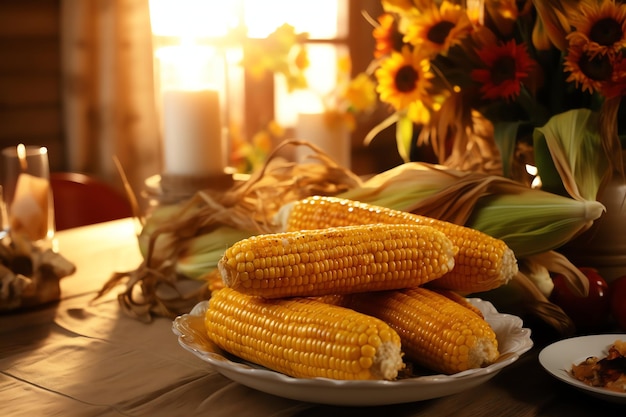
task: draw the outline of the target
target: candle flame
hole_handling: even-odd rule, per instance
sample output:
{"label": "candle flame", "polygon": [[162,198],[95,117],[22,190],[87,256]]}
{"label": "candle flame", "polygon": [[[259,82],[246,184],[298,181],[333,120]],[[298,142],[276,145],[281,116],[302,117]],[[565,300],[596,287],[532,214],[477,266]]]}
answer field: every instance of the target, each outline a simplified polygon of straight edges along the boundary
{"label": "candle flame", "polygon": [[22,171],[26,171],[28,167],[27,161],[26,158],[26,150],[25,145],[21,143],[17,145],[17,156],[20,163],[20,166]]}

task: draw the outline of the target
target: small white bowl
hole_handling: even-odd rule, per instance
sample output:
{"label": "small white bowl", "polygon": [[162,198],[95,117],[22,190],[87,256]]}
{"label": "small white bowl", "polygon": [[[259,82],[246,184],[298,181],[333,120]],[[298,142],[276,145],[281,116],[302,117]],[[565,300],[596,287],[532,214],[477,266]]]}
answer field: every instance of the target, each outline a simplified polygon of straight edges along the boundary
{"label": "small white bowl", "polygon": [[626,334],[605,334],[576,337],[562,340],[554,343],[544,348],[540,353],[538,358],[540,363],[546,371],[558,379],[590,395],[609,401],[619,403],[626,404],[626,393],[621,393],[598,387],[592,387],[578,380],[571,375],[572,365],[581,363],[587,358],[593,356],[601,358],[607,355],[609,347],[617,340],[622,340],[626,341]]}

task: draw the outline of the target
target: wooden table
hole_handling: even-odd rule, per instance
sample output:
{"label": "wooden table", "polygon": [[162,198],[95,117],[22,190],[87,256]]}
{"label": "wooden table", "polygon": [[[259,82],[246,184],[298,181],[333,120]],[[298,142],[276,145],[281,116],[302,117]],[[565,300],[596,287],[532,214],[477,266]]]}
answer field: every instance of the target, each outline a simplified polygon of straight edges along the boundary
{"label": "wooden table", "polygon": [[538,364],[537,355],[548,339],[534,332],[535,347],[485,384],[451,396],[420,402],[379,407],[339,407],[297,402],[258,392],[231,381],[217,373],[211,366],[180,347],[171,329],[171,319],[158,318],[148,325],[127,317],[120,312],[115,292],[93,304],[93,296],[112,273],[135,269],[141,260],[137,245],[134,223],[128,219],[58,232],[60,252],[77,265],[77,272],[61,281],[62,301],[27,312],[0,315],[0,409],[3,416],[212,416],[273,416],[277,417],[352,416],[508,416],[625,416],[626,408],[590,397],[552,378]]}

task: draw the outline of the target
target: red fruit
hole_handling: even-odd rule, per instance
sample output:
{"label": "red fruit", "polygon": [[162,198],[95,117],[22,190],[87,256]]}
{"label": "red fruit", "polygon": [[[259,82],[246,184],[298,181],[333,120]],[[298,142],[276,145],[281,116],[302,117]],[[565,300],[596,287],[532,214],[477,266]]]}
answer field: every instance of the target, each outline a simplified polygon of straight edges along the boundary
{"label": "red fruit", "polygon": [[587,297],[581,297],[573,293],[566,284],[566,279],[562,275],[558,274],[553,277],[554,288],[550,298],[552,302],[562,308],[565,313],[571,318],[579,332],[591,332],[605,329],[608,326],[611,312],[609,289],[607,282],[603,278],[594,268],[580,267],[580,271],[583,272],[589,281],[589,293]]}
{"label": "red fruit", "polygon": [[610,306],[612,315],[620,329],[626,331],[626,276],[622,276],[615,280],[610,285],[611,292],[610,299]]}

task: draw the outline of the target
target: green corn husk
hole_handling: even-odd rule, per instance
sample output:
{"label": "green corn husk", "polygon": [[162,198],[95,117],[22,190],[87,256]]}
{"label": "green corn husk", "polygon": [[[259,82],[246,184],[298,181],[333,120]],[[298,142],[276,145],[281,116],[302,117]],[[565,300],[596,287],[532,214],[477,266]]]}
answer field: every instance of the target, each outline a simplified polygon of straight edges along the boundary
{"label": "green corn husk", "polygon": [[410,211],[415,203],[421,201],[438,193],[458,180],[458,174],[426,164],[414,162],[399,165],[374,176],[370,178],[361,185],[339,194],[339,197],[364,202],[394,209]]}
{"label": "green corn husk", "polygon": [[[533,135],[535,154],[535,159],[543,184],[542,188],[552,192],[565,195],[569,194],[572,198],[582,200],[595,200],[602,184],[614,168],[609,164],[614,155],[606,155],[603,149],[603,138],[598,128],[600,114],[587,109],[576,109],[553,116],[543,127],[536,128]],[[621,149],[617,149],[617,154],[621,161]]]}
{"label": "green corn husk", "polygon": [[603,205],[596,201],[580,201],[541,191],[531,189],[517,194],[500,194],[483,197],[477,201],[476,205],[466,225],[503,240],[515,253],[518,258],[545,252],[562,246],[582,231],[590,227],[593,221],[601,216],[605,209]]}
{"label": "green corn husk", "polygon": [[[161,227],[172,219],[180,215],[182,208],[182,204],[172,204],[155,207],[146,219],[143,227],[138,236],[138,243],[140,252],[143,258],[146,259],[150,248],[152,234],[156,232]],[[172,246],[175,239],[171,234],[166,236],[165,233],[155,244],[157,253],[162,253],[166,252],[166,248],[170,248]]]}
{"label": "green corn husk", "polygon": [[201,279],[217,267],[217,263],[226,249],[238,241],[258,233],[244,230],[240,230],[230,227],[220,227],[210,232],[194,237],[184,242],[175,264],[175,271],[180,274],[188,278],[195,279]]}
{"label": "green corn husk", "polygon": [[590,227],[595,219],[599,218],[606,208],[598,201],[578,200],[531,188],[507,178],[471,172],[461,172],[421,163],[408,163],[373,177],[362,185],[338,196],[398,210],[411,212],[468,226],[505,241],[519,258],[556,249]]}

